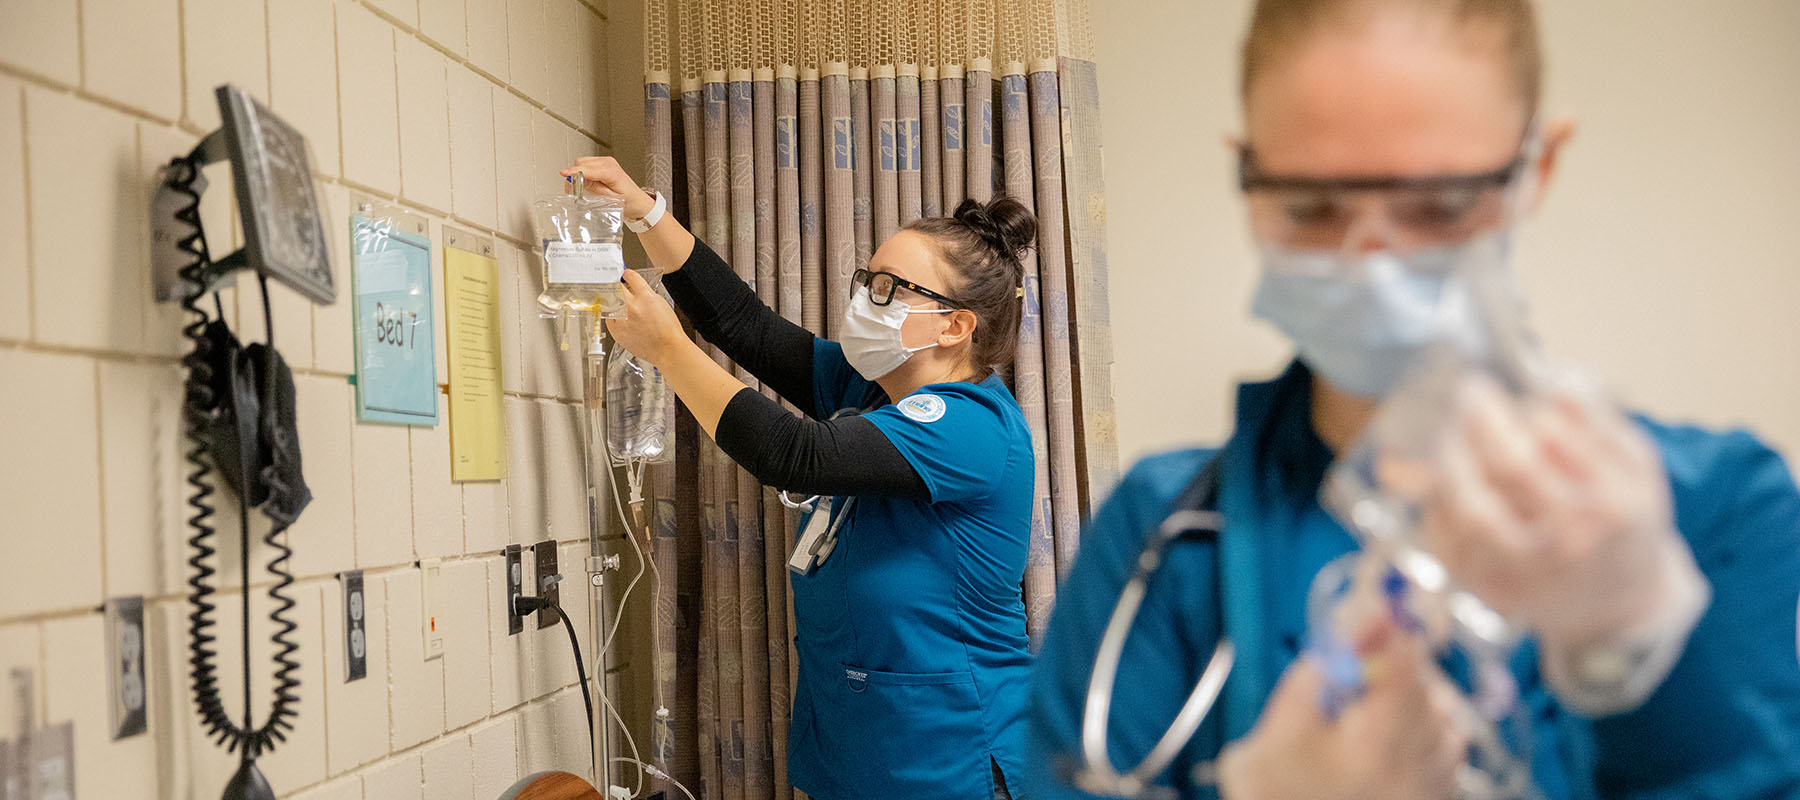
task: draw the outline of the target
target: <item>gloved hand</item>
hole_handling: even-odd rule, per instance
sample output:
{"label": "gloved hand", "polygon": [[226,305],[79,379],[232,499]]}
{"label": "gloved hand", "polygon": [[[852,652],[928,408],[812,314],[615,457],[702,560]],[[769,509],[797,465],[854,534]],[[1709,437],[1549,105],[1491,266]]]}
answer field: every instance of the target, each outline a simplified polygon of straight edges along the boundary
{"label": "gloved hand", "polygon": [[1578,684],[1593,680],[1565,669],[1571,660],[1601,650],[1645,642],[1675,645],[1658,673],[1653,663],[1631,666],[1638,674],[1601,676],[1602,682],[1636,682],[1626,697],[1590,698],[1583,710],[1612,712],[1633,706],[1663,679],[1707,601],[1707,588],[1686,545],[1675,530],[1667,478],[1657,449],[1596,389],[1567,375],[1552,376],[1544,390],[1527,401],[1508,395],[1491,379],[1476,373],[1462,379],[1450,428],[1441,443],[1434,473],[1423,494],[1421,545],[1440,559],[1457,581],[1506,617],[1536,633],[1543,644],[1546,670],[1559,692],[1593,694]]}
{"label": "gloved hand", "polygon": [[1219,761],[1219,790],[1224,800],[1276,800],[1329,797],[1347,800],[1444,800],[1455,793],[1457,770],[1465,760],[1469,734],[1457,715],[1458,691],[1438,669],[1424,640],[1400,630],[1386,613],[1368,614],[1352,641],[1366,666],[1366,691],[1343,708],[1334,720],[1320,709],[1326,678],[1310,656],[1297,660],[1287,669],[1251,733],[1226,748]]}

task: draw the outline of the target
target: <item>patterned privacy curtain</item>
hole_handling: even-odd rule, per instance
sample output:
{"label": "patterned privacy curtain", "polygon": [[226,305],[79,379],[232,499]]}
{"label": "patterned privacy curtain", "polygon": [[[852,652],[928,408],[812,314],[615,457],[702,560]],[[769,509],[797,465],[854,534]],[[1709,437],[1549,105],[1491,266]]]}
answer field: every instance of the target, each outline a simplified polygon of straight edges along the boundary
{"label": "patterned privacy curtain", "polygon": [[[882,242],[911,220],[950,213],[965,197],[1015,196],[1039,216],[1038,244],[1025,263],[1025,310],[1012,385],[1031,426],[1038,468],[1029,563],[1022,586],[1033,641],[1041,634],[1053,602],[1057,577],[1072,561],[1085,511],[1116,478],[1096,88],[1085,0],[914,0],[646,0],[646,184],[670,198],[675,215],[725,258],[770,307],[820,336],[833,336],[848,298],[850,277]],[[678,458],[652,473],[654,553],[662,579],[657,587],[655,687],[671,711],[654,729],[650,756],[705,800],[789,797],[785,750],[795,660],[791,657],[792,613],[786,564],[797,516],[714,446],[681,411]]]}

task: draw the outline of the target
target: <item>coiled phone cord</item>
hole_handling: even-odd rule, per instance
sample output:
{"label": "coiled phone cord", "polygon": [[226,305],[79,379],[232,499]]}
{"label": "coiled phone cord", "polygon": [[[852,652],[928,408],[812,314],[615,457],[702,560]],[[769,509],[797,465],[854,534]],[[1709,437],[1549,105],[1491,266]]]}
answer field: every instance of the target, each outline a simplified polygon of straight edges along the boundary
{"label": "coiled phone cord", "polygon": [[[199,191],[200,163],[191,157],[178,157],[169,162],[167,186],[187,199],[174,215],[193,232],[177,241],[177,246],[193,259],[179,271],[186,288],[180,306],[193,316],[181,333],[193,346],[181,361],[188,373],[185,387],[184,424],[190,516],[189,597],[190,675],[196,704],[209,738],[248,761],[274,749],[292,729],[298,701],[297,625],[288,616],[297,603],[286,593],[294,581],[287,565],[292,553],[283,535],[294,519],[282,510],[293,489],[280,480],[276,464],[290,461],[287,436],[268,437],[272,464],[263,468],[259,476],[270,494],[262,509],[272,522],[263,542],[275,552],[267,567],[276,580],[266,593],[275,606],[269,615],[274,627],[275,695],[262,726],[251,727],[250,698],[248,498],[239,503],[244,546],[240,548],[244,583],[243,603],[245,722],[240,726],[232,720],[221,697],[216,664],[216,611],[212,581],[217,572],[209,563],[218,552],[209,542],[216,532],[211,522],[215,512],[206,434],[213,417],[223,400],[213,391],[214,371],[209,360],[215,343],[205,335],[209,317],[198,305],[207,288],[212,261],[201,224]],[[266,326],[272,339],[273,327],[265,278],[261,284]],[[222,302],[214,292],[215,312],[223,319]],[[264,374],[265,390],[272,379]]]}

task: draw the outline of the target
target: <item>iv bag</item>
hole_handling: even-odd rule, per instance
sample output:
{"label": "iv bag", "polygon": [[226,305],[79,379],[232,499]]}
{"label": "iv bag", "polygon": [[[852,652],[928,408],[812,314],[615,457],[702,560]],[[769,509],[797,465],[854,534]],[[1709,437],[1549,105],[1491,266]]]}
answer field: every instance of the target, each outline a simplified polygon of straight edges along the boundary
{"label": "iv bag", "polygon": [[598,307],[602,316],[612,317],[625,305],[621,279],[625,267],[622,248],[623,200],[617,197],[587,194],[583,178],[576,174],[566,184],[567,193],[543,197],[533,204],[532,216],[535,235],[541,247],[543,290],[538,299],[541,305],[553,312],[586,311]]}
{"label": "iv bag", "polygon": [[[1525,325],[1522,298],[1511,279],[1507,255],[1509,242],[1500,234],[1470,242],[1465,258],[1446,281],[1439,311],[1451,335],[1421,355],[1360,436],[1328,469],[1320,503],[1360,540],[1364,551],[1325,568],[1316,578],[1309,601],[1310,634],[1327,661],[1348,674],[1341,616],[1343,603],[1353,595],[1376,596],[1398,622],[1426,638],[1440,655],[1455,650],[1465,656],[1472,670],[1473,692],[1458,709],[1473,734],[1468,767],[1458,775],[1458,797],[1482,799],[1536,797],[1529,770],[1530,724],[1508,666],[1518,640],[1518,629],[1478,598],[1455,583],[1440,558],[1423,548],[1421,510],[1434,478],[1439,444],[1456,422],[1457,393],[1464,378],[1473,373],[1488,375],[1513,397],[1528,401],[1547,383],[1549,373],[1537,343]],[[1356,690],[1355,685],[1338,686],[1337,703]],[[1379,565],[1379,569],[1352,567],[1352,558]]]}
{"label": "iv bag", "polygon": [[616,344],[607,358],[604,408],[607,449],[615,466],[631,463],[664,463],[672,460],[674,448],[674,395],[656,367]]}

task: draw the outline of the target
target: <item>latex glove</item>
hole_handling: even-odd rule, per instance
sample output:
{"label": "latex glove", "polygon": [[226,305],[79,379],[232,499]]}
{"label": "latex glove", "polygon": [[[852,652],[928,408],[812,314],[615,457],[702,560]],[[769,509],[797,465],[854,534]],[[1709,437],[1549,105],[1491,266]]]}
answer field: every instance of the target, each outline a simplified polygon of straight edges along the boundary
{"label": "latex glove", "polygon": [[610,195],[622,198],[626,202],[623,212],[626,219],[640,220],[654,208],[654,199],[637,184],[614,158],[606,156],[579,157],[574,164],[559,173],[565,177],[581,173],[588,193]]}
{"label": "latex glove", "polygon": [[[1594,388],[1562,375],[1531,401],[1519,401],[1485,376],[1471,374],[1458,387],[1453,421],[1442,442],[1436,471],[1422,508],[1422,546],[1437,556],[1460,583],[1501,614],[1535,632],[1543,643],[1545,668],[1555,688],[1582,711],[1615,712],[1634,706],[1662,681],[1707,602],[1708,590],[1683,539],[1675,531],[1667,476],[1655,445]],[[1609,675],[1581,675],[1569,664],[1617,648],[1663,648],[1657,658],[1632,657],[1640,663],[1608,666]]]}
{"label": "latex glove", "polygon": [[675,347],[692,346],[669,303],[636,270],[624,270],[623,279],[626,297],[623,317],[605,320],[606,328],[618,344],[633,354],[659,367],[664,366],[669,355]]}
{"label": "latex glove", "polygon": [[1424,641],[1399,629],[1384,612],[1371,615],[1353,641],[1367,668],[1366,691],[1332,720],[1319,707],[1326,680],[1312,657],[1302,657],[1287,668],[1252,732],[1227,748],[1219,760],[1219,793],[1227,800],[1279,800],[1328,797],[1346,800],[1443,800],[1455,794],[1457,773],[1467,757],[1468,733],[1459,720],[1457,691],[1436,666]]}

